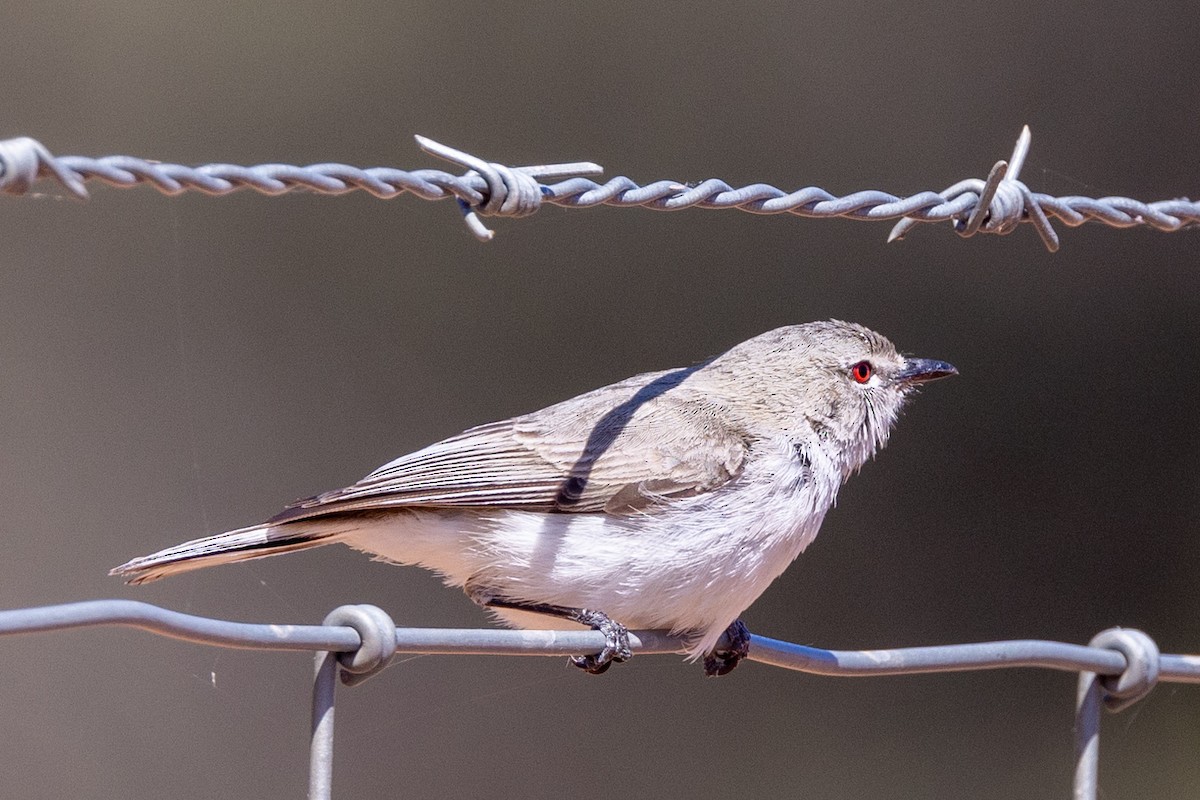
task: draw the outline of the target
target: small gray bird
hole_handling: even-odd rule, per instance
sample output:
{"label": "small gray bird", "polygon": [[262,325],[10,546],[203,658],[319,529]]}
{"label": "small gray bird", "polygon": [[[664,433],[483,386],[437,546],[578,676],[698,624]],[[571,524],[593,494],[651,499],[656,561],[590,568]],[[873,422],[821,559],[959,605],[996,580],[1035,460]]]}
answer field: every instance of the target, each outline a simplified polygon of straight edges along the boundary
{"label": "small gray bird", "polygon": [[387,561],[430,568],[511,625],[529,628],[588,626],[606,633],[604,651],[571,660],[593,674],[630,657],[627,629],[667,629],[686,637],[689,658],[703,658],[707,675],[726,674],[747,654],[749,636],[738,617],[813,540],[842,483],[884,444],[905,401],[917,385],[958,373],[948,362],[902,357],[886,338],[859,325],[830,320],[786,327],[764,333],[694,367],[642,374],[523,416],[474,428],[388,463],[353,485],[296,502],[263,524],[183,543],[111,570],[137,584],[202,567],[253,559],[339,542]]}

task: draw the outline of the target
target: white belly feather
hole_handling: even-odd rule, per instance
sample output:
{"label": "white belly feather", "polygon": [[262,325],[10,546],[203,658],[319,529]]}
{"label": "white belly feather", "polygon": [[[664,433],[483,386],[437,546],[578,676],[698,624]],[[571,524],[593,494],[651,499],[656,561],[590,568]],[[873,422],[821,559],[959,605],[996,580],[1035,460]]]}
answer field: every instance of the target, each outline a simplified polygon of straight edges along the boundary
{"label": "white belly feather", "polygon": [[[691,635],[688,651],[693,658],[709,651],[724,631],[811,542],[836,495],[843,469],[815,449],[802,460],[787,441],[768,444],[738,479],[712,493],[670,502],[668,508],[625,516],[585,513],[547,514],[507,510],[415,510],[392,514],[346,536],[344,541],[352,547],[400,564],[416,564],[438,571],[450,585],[482,585],[511,600],[599,610],[631,629],[667,629]],[[497,609],[501,618],[519,627],[556,628],[553,617]]]}

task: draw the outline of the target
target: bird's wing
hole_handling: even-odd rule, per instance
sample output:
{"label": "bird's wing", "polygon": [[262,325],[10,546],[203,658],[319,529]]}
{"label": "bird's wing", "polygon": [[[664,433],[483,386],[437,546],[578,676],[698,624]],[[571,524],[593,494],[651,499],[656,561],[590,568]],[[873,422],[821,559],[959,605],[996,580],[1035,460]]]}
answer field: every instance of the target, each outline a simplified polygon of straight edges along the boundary
{"label": "bird's wing", "polygon": [[741,473],[749,438],[723,421],[715,406],[670,392],[694,370],[646,374],[525,416],[477,427],[386,464],[354,485],[297,502],[270,521],[287,522],[335,513],[402,507],[484,507],[567,512],[648,513],[669,500],[715,490]]}

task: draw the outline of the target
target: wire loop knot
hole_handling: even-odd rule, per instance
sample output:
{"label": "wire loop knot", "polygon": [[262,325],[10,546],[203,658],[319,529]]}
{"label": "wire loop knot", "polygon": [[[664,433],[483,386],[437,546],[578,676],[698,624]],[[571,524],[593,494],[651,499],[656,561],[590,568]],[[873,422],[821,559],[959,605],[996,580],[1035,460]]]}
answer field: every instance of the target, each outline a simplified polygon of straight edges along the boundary
{"label": "wire loop knot", "polygon": [[1126,658],[1127,667],[1121,674],[1101,677],[1100,682],[1105,691],[1104,705],[1111,711],[1117,712],[1141,700],[1151,692],[1158,680],[1160,669],[1160,652],[1153,639],[1139,629],[1112,628],[1095,635],[1089,646],[1118,651]]}
{"label": "wire loop knot", "polygon": [[[976,200],[966,219],[955,219],[953,225],[961,237],[968,238],[980,232],[1004,235],[1010,233],[1023,221],[1032,222],[1049,253],[1059,249],[1058,237],[1036,197],[1018,177],[1031,144],[1031,133],[1027,124],[1019,137],[1010,160],[996,162],[985,181],[970,179],[959,182],[941,193],[948,204],[963,195],[976,194]],[[892,229],[888,241],[896,241],[921,220],[914,217],[903,217]]]}
{"label": "wire loop knot", "polygon": [[[1023,219],[1025,214],[1026,196],[1030,191],[1020,181],[1002,178],[996,187],[994,195],[990,203],[985,203],[981,197],[976,210],[982,209],[985,213],[983,222],[977,229],[984,232],[1002,234],[1011,233]],[[960,235],[970,235],[965,232],[967,225],[956,220],[956,229],[961,227]]]}
{"label": "wire loop knot", "polygon": [[0,191],[17,195],[26,194],[42,173],[50,173],[79,199],[87,199],[88,195],[81,179],[76,173],[61,166],[41,143],[31,137],[19,137],[0,141]]}
{"label": "wire loop knot", "polygon": [[490,241],[495,233],[482,224],[479,215],[520,217],[527,216],[537,211],[547,190],[539,183],[538,178],[562,177],[574,175],[600,174],[603,170],[599,165],[587,162],[515,167],[489,162],[419,135],[415,138],[421,148],[431,154],[469,169],[462,177],[466,181],[483,179],[482,202],[472,203],[460,195],[457,199],[469,229],[480,241]]}
{"label": "wire loop knot", "polygon": [[488,163],[477,172],[472,170],[467,175],[480,174],[484,179],[488,187],[484,203],[476,208],[479,213],[486,216],[505,216],[520,217],[527,216],[537,211],[541,205],[542,193],[539,183],[530,175],[498,163]]}
{"label": "wire loop knot", "polygon": [[390,665],[397,649],[396,626],[388,614],[374,605],[363,604],[340,606],[331,611],[323,621],[323,625],[351,627],[359,636],[361,643],[357,651],[338,653],[341,681],[348,686],[357,686],[380,672]]}

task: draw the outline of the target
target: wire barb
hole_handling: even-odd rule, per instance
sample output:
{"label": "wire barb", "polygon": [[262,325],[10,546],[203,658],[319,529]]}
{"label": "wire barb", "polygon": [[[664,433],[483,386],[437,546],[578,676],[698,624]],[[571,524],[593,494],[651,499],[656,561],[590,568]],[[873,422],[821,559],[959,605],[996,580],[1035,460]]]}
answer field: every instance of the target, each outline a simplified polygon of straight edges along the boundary
{"label": "wire barb", "polygon": [[[1059,249],[1059,240],[1037,198],[1018,178],[1031,145],[1031,132],[1029,126],[1024,125],[1009,161],[998,161],[992,168],[986,180],[971,179],[954,184],[940,194],[948,200],[964,196],[973,197],[972,207],[966,217],[953,220],[955,231],[963,238],[968,238],[980,232],[1004,235],[1012,232],[1022,222],[1032,222],[1048,251],[1052,253]],[[923,220],[906,216],[894,226],[888,237],[888,243],[901,240],[910,229]]]}
{"label": "wire barb", "polygon": [[473,205],[460,196],[458,200],[469,229],[481,241],[490,241],[495,233],[482,224],[479,215],[523,217],[530,215],[540,208],[543,190],[536,178],[565,177],[574,175],[601,174],[603,170],[601,166],[588,162],[583,162],[510,168],[502,164],[488,162],[420,135],[415,135],[416,142],[426,152],[469,169],[463,177],[482,176],[488,188],[482,202]]}

